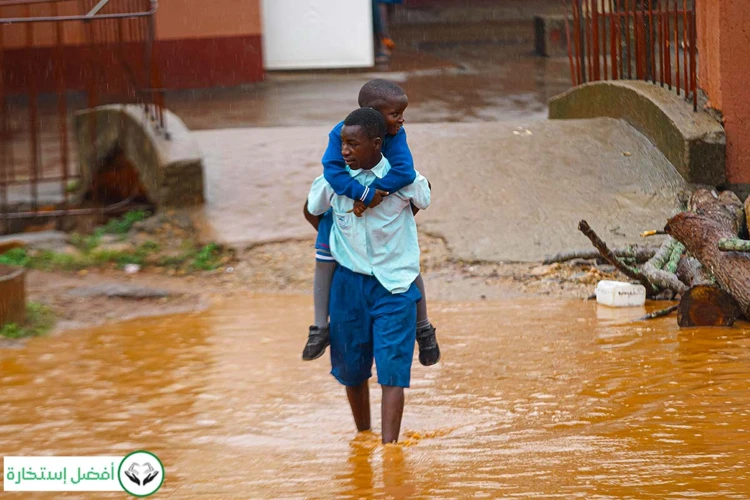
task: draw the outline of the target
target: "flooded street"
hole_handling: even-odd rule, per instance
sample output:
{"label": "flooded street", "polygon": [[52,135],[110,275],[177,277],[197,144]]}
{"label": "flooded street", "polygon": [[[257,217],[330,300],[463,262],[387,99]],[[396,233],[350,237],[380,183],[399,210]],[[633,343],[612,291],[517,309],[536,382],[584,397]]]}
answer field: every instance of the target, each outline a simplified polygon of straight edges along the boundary
{"label": "flooded street", "polygon": [[[0,447],[5,455],[122,455],[139,448],[157,453],[167,469],[161,498],[501,498],[524,497],[553,498],[748,498],[750,479],[748,464],[750,329],[679,330],[673,317],[647,323],[627,323],[643,309],[601,309],[593,302],[529,299],[515,301],[460,303],[432,302],[429,309],[444,351],[441,363],[428,369],[415,362],[402,428],[402,446],[379,445],[380,404],[373,405],[374,434],[356,435],[342,388],[328,374],[328,357],[305,364],[298,359],[311,313],[310,297],[254,295],[190,316],[147,319],[30,341],[24,348],[0,351]],[[63,494],[24,493],[17,498],[59,498]],[[122,494],[85,494],[85,498],[121,498]]]}

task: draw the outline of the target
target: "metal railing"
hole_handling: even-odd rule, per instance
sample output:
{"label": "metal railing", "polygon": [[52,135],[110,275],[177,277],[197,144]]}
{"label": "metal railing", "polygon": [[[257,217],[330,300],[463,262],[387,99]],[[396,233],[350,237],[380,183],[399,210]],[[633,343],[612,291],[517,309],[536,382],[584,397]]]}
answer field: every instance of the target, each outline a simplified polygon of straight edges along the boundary
{"label": "metal railing", "polygon": [[[72,111],[114,103],[136,103],[142,106],[155,132],[169,138],[164,115],[164,102],[155,50],[155,18],[158,0],[0,0],[0,233],[7,232],[7,220],[34,217],[51,217],[101,212],[112,208],[81,208],[71,205],[71,183],[81,175],[69,131]],[[91,143],[96,144],[93,125]]]}
{"label": "metal railing", "polygon": [[697,82],[696,19],[695,4],[692,0],[565,0],[565,20],[571,76],[574,85],[595,81],[629,79],[648,81],[674,91],[692,102],[695,111],[698,107]]}

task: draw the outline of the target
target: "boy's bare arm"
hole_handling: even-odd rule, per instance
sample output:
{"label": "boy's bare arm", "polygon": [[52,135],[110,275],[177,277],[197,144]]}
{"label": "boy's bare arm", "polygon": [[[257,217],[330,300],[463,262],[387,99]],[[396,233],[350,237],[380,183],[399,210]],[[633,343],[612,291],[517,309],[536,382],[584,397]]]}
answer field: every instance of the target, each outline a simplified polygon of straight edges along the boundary
{"label": "boy's bare arm", "polygon": [[312,215],[308,210],[308,204],[306,200],[303,210],[303,214],[305,218],[312,226],[317,232],[319,224],[321,217]]}

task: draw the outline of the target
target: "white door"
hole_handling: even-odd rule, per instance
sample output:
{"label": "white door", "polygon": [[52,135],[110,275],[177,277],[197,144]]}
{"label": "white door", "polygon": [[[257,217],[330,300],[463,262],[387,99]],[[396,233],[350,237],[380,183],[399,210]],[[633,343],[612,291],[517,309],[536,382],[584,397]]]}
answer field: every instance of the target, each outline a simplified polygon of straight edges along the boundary
{"label": "white door", "polygon": [[370,67],[374,65],[372,15],[372,0],[262,0],[264,67],[269,70]]}

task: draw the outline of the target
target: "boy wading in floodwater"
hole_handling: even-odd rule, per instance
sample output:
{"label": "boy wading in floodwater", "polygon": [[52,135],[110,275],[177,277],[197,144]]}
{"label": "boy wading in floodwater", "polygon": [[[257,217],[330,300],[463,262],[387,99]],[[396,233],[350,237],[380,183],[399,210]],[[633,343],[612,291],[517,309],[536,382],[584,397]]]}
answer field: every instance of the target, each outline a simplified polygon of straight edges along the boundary
{"label": "boy wading in floodwater", "polygon": [[[380,112],[386,123],[386,134],[381,146],[382,153],[388,160],[391,167],[385,176],[377,179],[370,185],[363,185],[349,174],[342,153],[342,133],[343,122],[336,125],[329,135],[329,144],[322,160],[325,179],[337,194],[356,201],[353,208],[355,215],[362,216],[368,208],[377,210],[387,193],[394,193],[411,184],[417,178],[403,125],[404,121],[403,114],[408,105],[408,98],[400,86],[383,79],[376,79],[368,82],[361,88],[358,99],[360,107],[372,108]],[[312,360],[321,357],[329,343],[329,308],[330,284],[337,263],[331,254],[329,240],[333,221],[330,211],[319,218],[306,216],[319,233],[316,243],[316,264],[314,280],[314,296],[315,314],[314,325],[310,327],[307,342],[302,354],[303,360]],[[436,337],[436,330],[428,319],[425,288],[420,274],[415,282],[423,299],[418,304],[416,336],[419,347],[419,359],[421,364],[429,366],[439,362],[440,352]]]}
{"label": "boy wading in floodwater", "polygon": [[[378,382],[382,387],[382,443],[392,443],[398,440],[404,404],[404,388],[409,387],[416,332],[417,303],[422,297],[414,282],[419,274],[420,254],[412,206],[424,210],[430,205],[430,187],[425,177],[416,173],[414,182],[396,192],[383,197],[377,210],[365,210],[360,217],[354,213],[355,203],[351,198],[337,194],[325,176],[318,177],[311,187],[305,211],[308,218],[324,215],[330,208],[333,224],[330,235],[330,252],[338,264],[332,279],[329,308],[330,320],[331,373],[344,386],[358,431],[370,430],[371,426],[369,388],[373,359],[377,367]],[[392,166],[381,152],[387,125],[381,113],[370,108],[359,108],[347,117],[341,129],[341,153],[347,165],[346,174],[366,188],[387,175]]]}

